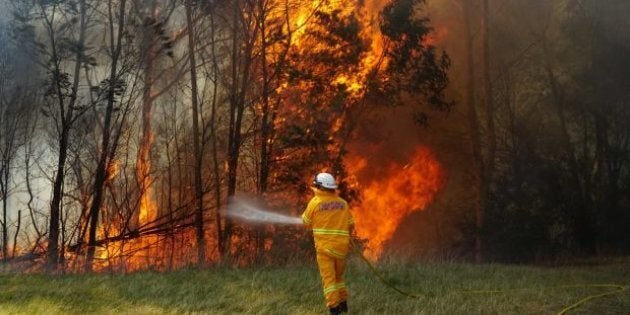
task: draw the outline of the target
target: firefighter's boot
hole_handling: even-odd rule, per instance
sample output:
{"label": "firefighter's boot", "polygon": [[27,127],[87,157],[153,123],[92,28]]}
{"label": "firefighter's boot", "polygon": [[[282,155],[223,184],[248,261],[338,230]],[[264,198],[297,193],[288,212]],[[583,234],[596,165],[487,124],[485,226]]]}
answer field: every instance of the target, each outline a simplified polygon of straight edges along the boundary
{"label": "firefighter's boot", "polygon": [[339,306],[337,306],[329,308],[330,315],[338,315],[342,313],[342,311],[341,311]]}
{"label": "firefighter's boot", "polygon": [[343,301],[337,306],[340,312],[343,313],[347,313],[348,311],[347,301]]}

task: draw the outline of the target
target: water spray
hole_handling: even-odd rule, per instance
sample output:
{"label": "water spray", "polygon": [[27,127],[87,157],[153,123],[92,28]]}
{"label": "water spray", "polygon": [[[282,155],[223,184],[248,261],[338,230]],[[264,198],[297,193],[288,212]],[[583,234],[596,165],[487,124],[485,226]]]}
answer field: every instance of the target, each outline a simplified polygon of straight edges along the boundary
{"label": "water spray", "polygon": [[301,218],[276,213],[263,209],[254,202],[243,198],[235,197],[228,205],[226,214],[231,217],[236,218],[250,222],[261,223],[290,224],[302,224]]}

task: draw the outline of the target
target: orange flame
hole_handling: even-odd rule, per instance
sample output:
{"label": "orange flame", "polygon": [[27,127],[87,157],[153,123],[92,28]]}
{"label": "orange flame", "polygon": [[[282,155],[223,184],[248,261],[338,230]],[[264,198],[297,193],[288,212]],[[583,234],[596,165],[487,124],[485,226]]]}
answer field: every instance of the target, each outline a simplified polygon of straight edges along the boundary
{"label": "orange flame", "polygon": [[360,71],[351,73],[341,74],[331,80],[337,84],[343,84],[347,86],[347,90],[352,96],[360,97],[365,91],[364,81],[369,72],[373,70],[379,62],[383,53],[383,41],[378,23],[378,14],[390,0],[365,0],[361,1],[357,0],[353,1],[325,0],[313,0],[308,4],[300,6],[294,15],[294,19],[292,24],[293,34],[292,44],[296,47],[303,46],[305,39],[305,35],[308,29],[314,26],[311,24],[315,11],[327,13],[337,12],[343,16],[355,14],[362,26],[361,34],[361,38],[368,40],[370,47],[367,52],[362,58],[361,63]]}
{"label": "orange flame", "polygon": [[[101,271],[110,268],[120,268],[121,270],[132,271],[146,268],[151,262],[155,262],[159,260],[158,253],[153,252],[159,238],[155,235],[145,235],[135,238],[108,242],[97,248],[95,255],[96,260],[93,266],[94,270]],[[153,224],[157,217],[158,209],[154,199],[154,194],[151,175],[150,176],[151,162],[142,156],[138,156],[137,169],[140,179],[140,193],[136,221],[131,223],[131,229],[145,229]],[[113,221],[105,222],[99,226],[98,235],[100,239],[117,236],[123,231],[127,229],[125,222],[114,216]],[[114,180],[120,170],[118,161],[114,161],[109,165],[108,174],[108,181]],[[141,149],[141,153],[148,153],[148,146],[146,143]]]}
{"label": "orange flame", "polygon": [[153,192],[152,186],[148,186],[145,193],[141,197],[139,208],[139,212],[138,225],[142,226],[154,221],[156,219],[157,211],[157,207],[154,202],[152,198]]}
{"label": "orange flame", "polygon": [[[371,176],[363,183],[359,183],[354,179],[345,179],[350,183],[362,193],[362,203],[353,209],[356,219],[356,230],[359,237],[367,240],[367,248],[366,255],[373,259],[377,259],[383,251],[383,247],[392,237],[400,223],[411,213],[425,209],[434,199],[444,182],[444,175],[441,167],[430,150],[424,147],[418,147],[406,165],[392,164],[381,172],[379,176]],[[333,83],[343,85],[353,98],[359,99],[365,95],[368,76],[374,71],[387,65],[387,58],[384,54],[387,45],[380,31],[378,15],[390,1],[386,0],[376,0],[332,1],[314,0],[301,7],[296,13],[293,45],[299,48],[315,50],[325,43],[313,43],[308,36],[307,28],[318,27],[309,23],[315,9],[327,13],[338,12],[341,16],[353,14],[357,17],[361,26],[360,37],[369,43],[369,48],[362,56],[359,68],[349,73],[340,73],[330,79]],[[359,174],[368,167],[368,159],[360,157],[349,157],[346,161],[350,174]],[[331,153],[339,150],[334,138],[344,124],[344,117],[339,117],[333,122],[330,139],[331,143],[328,148]],[[424,45],[432,45],[440,41],[447,33],[447,28],[440,28],[424,40]],[[300,106],[290,106],[292,114],[300,113]],[[282,92],[290,92],[291,88],[282,87]],[[280,119],[276,123],[280,125],[285,122]]]}
{"label": "orange flame", "polygon": [[[441,167],[430,150],[424,147],[418,147],[406,166],[394,163],[383,169],[380,176],[371,177],[362,183],[355,183],[362,196],[361,203],[353,208],[356,221],[356,232],[359,237],[367,240],[366,256],[376,260],[382,253],[385,245],[392,237],[400,223],[410,214],[425,209],[434,199],[444,182],[444,175]],[[325,43],[313,43],[307,31],[316,26],[311,24],[316,10],[327,13],[338,11],[342,15],[355,14],[362,26],[360,36],[369,43],[369,49],[363,54],[358,71],[338,74],[330,79],[333,83],[345,86],[350,95],[357,99],[363,97],[366,91],[365,81],[368,76],[376,67],[384,67],[388,60],[382,55],[386,46],[381,35],[378,23],[378,14],[390,0],[313,0],[299,6],[291,14],[292,48],[316,47]],[[105,245],[97,253],[97,258],[102,262],[100,270],[106,267],[119,265],[127,270],[136,270],[159,262],[161,257],[167,257],[166,247],[160,247],[158,235],[145,235],[131,240],[113,242]],[[149,127],[145,133],[139,152],[137,167],[141,188],[141,194],[138,207],[136,227],[146,227],[156,220],[159,213],[151,181],[151,164],[148,158],[153,136]],[[293,88],[284,81],[275,91],[288,99],[283,110],[296,115],[306,115],[307,111],[292,100],[299,99],[299,89]],[[347,160],[349,173],[357,174],[368,167],[368,159],[360,157],[352,157]],[[183,232],[180,248],[175,249],[184,257],[186,252],[190,252],[190,245],[194,240],[194,232]],[[441,40],[448,31],[444,28],[427,38],[424,44],[431,45]],[[331,128],[331,134],[338,134],[344,125],[344,118],[336,117]],[[111,227],[108,231],[103,230],[99,231],[101,237],[116,235],[124,228]],[[274,123],[277,130],[281,130],[287,119],[281,112]],[[108,180],[114,178],[118,172],[119,165],[113,163]],[[271,18],[281,18],[285,11],[279,11]],[[328,150],[334,151],[339,149],[332,143]],[[144,117],[146,124],[150,123],[150,114]],[[335,144],[335,139],[331,135],[330,142]],[[307,133],[314,132],[309,129]]]}
{"label": "orange flame", "polygon": [[[359,237],[367,240],[366,256],[375,260],[379,258],[387,241],[391,239],[399,225],[409,214],[426,209],[434,199],[437,192],[442,188],[445,176],[440,164],[429,149],[421,146],[417,148],[409,163],[403,166],[394,163],[390,165],[382,176],[378,176],[363,187],[357,186],[362,194],[361,204],[353,208],[356,224],[356,232]],[[352,173],[359,172],[368,165],[364,158],[355,158],[349,161],[349,168]]]}
{"label": "orange flame", "polygon": [[[145,176],[141,179],[144,190],[140,198],[138,213],[138,228],[145,228],[149,225],[153,225],[156,219],[158,210],[154,198],[154,193],[151,176],[149,171],[151,167],[150,160],[139,159],[138,161],[140,168]],[[156,258],[152,250],[158,240],[157,235],[145,235],[129,243],[132,250],[135,254],[129,260],[132,269],[138,269],[144,263],[148,263],[151,257]]]}

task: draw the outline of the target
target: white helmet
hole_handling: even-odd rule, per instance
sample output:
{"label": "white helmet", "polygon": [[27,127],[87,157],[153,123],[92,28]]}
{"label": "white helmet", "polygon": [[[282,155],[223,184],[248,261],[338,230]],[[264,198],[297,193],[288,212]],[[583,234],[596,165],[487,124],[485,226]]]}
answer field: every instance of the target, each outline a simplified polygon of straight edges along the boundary
{"label": "white helmet", "polygon": [[329,189],[337,189],[337,186],[338,187],[334,178],[332,174],[326,173],[318,173],[313,182],[313,185]]}

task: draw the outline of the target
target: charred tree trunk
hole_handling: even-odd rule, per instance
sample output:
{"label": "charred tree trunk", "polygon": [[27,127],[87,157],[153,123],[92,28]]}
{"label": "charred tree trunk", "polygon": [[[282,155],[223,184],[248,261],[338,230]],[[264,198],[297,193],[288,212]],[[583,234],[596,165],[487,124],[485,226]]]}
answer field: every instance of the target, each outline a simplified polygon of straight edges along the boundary
{"label": "charred tree trunk", "polygon": [[30,162],[33,150],[32,143],[32,139],[35,123],[29,126],[28,136],[28,140],[25,146],[25,159],[24,163],[25,167],[25,182],[26,188],[28,195],[28,199],[26,205],[28,209],[31,223],[36,234],[35,242],[33,242],[31,252],[35,250],[39,245],[39,243],[43,237],[43,233],[41,232],[36,220],[35,211],[33,204],[35,198],[35,194],[32,188],[30,176]]}
{"label": "charred tree trunk", "polygon": [[18,237],[21,227],[21,216],[22,210],[19,210],[18,213],[16,229],[14,236],[13,243],[12,254],[12,258],[15,258],[16,256],[17,245],[18,241]]}
{"label": "charred tree trunk", "polygon": [[170,249],[169,260],[168,267],[169,265],[169,270],[173,270],[174,265],[175,245],[176,240],[175,233],[175,227],[173,203],[173,166],[173,160],[171,156],[170,150],[171,150],[169,145],[167,145],[165,152],[166,157],[168,165],[167,172],[167,177],[166,198],[168,215],[169,229],[168,236],[170,240]]}
{"label": "charred tree trunk", "polygon": [[269,143],[272,125],[270,123],[270,95],[268,66],[267,55],[266,18],[267,10],[265,6],[266,2],[262,0],[258,2],[259,8],[260,45],[261,53],[262,87],[261,134],[261,152],[260,171],[258,185],[258,192],[261,194],[267,190],[269,171],[269,164],[270,160],[269,151]]}
{"label": "charred tree trunk", "polygon": [[[238,97],[238,65],[239,33],[238,13],[239,15],[238,1],[233,2],[232,27],[231,75],[231,81],[229,107],[229,118],[227,164],[228,171],[227,178],[227,194],[228,202],[235,195],[236,187],[236,177],[237,173],[236,169],[238,161],[238,144],[240,141],[240,125],[237,129],[237,121],[241,118],[236,116],[238,109],[237,101]],[[227,254],[229,250],[232,228],[232,223],[229,217],[226,216],[222,239],[224,243],[220,245],[222,253]]]}
{"label": "charred tree trunk", "polygon": [[219,165],[219,160],[217,146],[216,119],[217,111],[217,107],[219,67],[217,59],[215,33],[214,8],[212,8],[210,14],[210,22],[212,63],[213,75],[213,92],[211,108],[210,127],[210,134],[212,150],[213,172],[215,183],[214,187],[215,207],[215,217],[216,233],[218,248],[220,259],[224,258],[223,235],[221,217],[221,207],[222,203],[221,186],[221,177]]}
{"label": "charred tree trunk", "polygon": [[80,13],[80,21],[78,47],[75,58],[73,82],[71,90],[70,99],[66,107],[65,100],[60,81],[62,73],[60,67],[60,60],[57,51],[57,46],[54,27],[53,26],[54,20],[47,20],[47,26],[51,43],[52,51],[52,57],[54,65],[53,74],[55,89],[61,111],[61,120],[58,157],[56,172],[53,187],[53,193],[51,203],[50,219],[47,253],[47,262],[46,267],[49,272],[56,270],[59,263],[59,244],[61,209],[61,205],[63,197],[63,185],[65,177],[65,169],[68,153],[68,148],[70,136],[70,132],[74,118],[74,110],[77,99],[78,89],[80,78],[80,73],[83,63],[83,59],[86,28],[86,17],[87,6],[85,0],[79,1]]}
{"label": "charred tree trunk", "polygon": [[6,190],[4,182],[2,182],[0,187],[3,192],[3,208],[2,210],[3,214],[2,219],[0,223],[2,230],[2,259],[3,263],[6,263],[8,259],[8,232],[7,225],[8,227],[7,220],[8,219],[7,212],[7,203],[6,196],[4,192]]}
{"label": "charred tree trunk", "polygon": [[27,115],[27,122],[28,122],[26,134],[26,141],[24,145],[24,183],[26,187],[26,192],[28,195],[26,203],[26,207],[28,211],[31,223],[35,232],[35,240],[31,242],[31,252],[35,251],[39,246],[40,241],[44,238],[44,236],[37,222],[35,211],[33,204],[35,200],[35,192],[33,191],[33,187],[31,183],[31,158],[33,155],[33,140],[35,133],[36,127],[38,124],[37,115]]}
{"label": "charred tree trunk", "polygon": [[[227,161],[228,174],[227,183],[227,195],[228,201],[235,196],[237,181],[237,171],[241,145],[242,143],[242,134],[241,127],[245,104],[246,87],[249,74],[249,58],[251,47],[245,43],[245,51],[241,54],[242,44],[243,44],[241,32],[241,18],[238,0],[233,3],[232,30],[231,72],[231,79],[229,113],[229,127]],[[230,218],[225,218],[225,224],[223,232],[223,243],[222,253],[227,254],[231,245],[232,222]],[[242,75],[239,71],[243,71]]]}
{"label": "charred tree trunk", "polygon": [[[48,243],[47,252],[47,271],[53,271],[57,268],[59,260],[58,248],[59,234],[59,227],[60,213],[62,194],[62,186],[64,179],[65,166],[67,155],[69,132],[69,126],[64,122],[62,122],[62,129],[59,144],[58,159],[56,173],[53,188],[53,196],[51,202]],[[72,109],[70,106],[65,117],[66,118],[72,119]],[[59,87],[60,102],[63,102],[61,92]]]}
{"label": "charred tree trunk", "polygon": [[192,4],[190,0],[186,4],[186,18],[188,29],[188,38],[191,84],[192,121],[193,125],[193,142],[195,158],[194,164],[194,179],[196,203],[195,220],[197,247],[198,265],[203,266],[206,259],[204,229],[204,214],[202,178],[202,160],[203,156],[201,150],[200,140],[201,136],[199,132],[199,111],[198,96],[197,75],[195,55],[195,38],[194,23],[192,17]]}
{"label": "charred tree trunk", "polygon": [[3,203],[2,208],[2,220],[0,220],[0,226],[2,229],[2,262],[5,263],[8,261],[8,233],[8,206],[9,184],[11,172],[11,165],[13,145],[12,141],[15,135],[15,129],[10,125],[11,115],[8,108],[5,108],[2,115],[3,121],[1,157],[0,174],[0,199]]}
{"label": "charred tree trunk", "polygon": [[[257,189],[259,194],[262,195],[266,192],[267,188],[269,172],[269,139],[272,127],[269,121],[270,117],[269,94],[269,80],[267,56],[266,18],[267,14],[267,10],[266,5],[267,1],[258,0],[258,15],[260,31],[260,39],[262,78],[262,100],[261,137],[260,170]],[[256,228],[256,261],[261,264],[264,253],[265,229],[264,225]]]}
{"label": "charred tree trunk", "polygon": [[[20,120],[19,113],[9,107],[5,107],[3,115],[2,126],[3,130],[1,134],[2,138],[0,176],[0,192],[2,204],[2,220],[0,221],[2,229],[2,255],[4,264],[8,261],[9,255],[8,247],[9,243],[8,219],[8,203],[10,191],[9,185],[12,179],[12,174],[11,170],[15,155],[17,143],[18,121]],[[16,107],[16,104],[11,105]],[[16,250],[13,247],[13,252]],[[4,106],[11,106],[7,104]],[[18,223],[20,219],[18,216]]]}
{"label": "charred tree trunk", "polygon": [[112,1],[109,2],[110,28],[110,40],[112,61],[110,70],[108,91],[107,92],[107,102],[102,134],[100,156],[95,174],[94,184],[92,194],[92,201],[89,212],[89,220],[90,224],[88,240],[87,256],[85,264],[85,270],[89,272],[92,271],[93,260],[95,255],[96,237],[100,210],[102,202],[104,189],[107,179],[111,161],[110,157],[117,148],[110,145],[111,133],[111,124],[118,83],[117,73],[118,69],[118,62],[121,55],[122,45],[122,40],[125,30],[125,12],[126,0],[121,0],[119,4],[119,16],[117,37],[114,41],[114,36],[113,15],[111,11]]}

